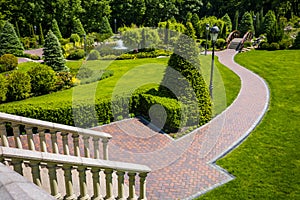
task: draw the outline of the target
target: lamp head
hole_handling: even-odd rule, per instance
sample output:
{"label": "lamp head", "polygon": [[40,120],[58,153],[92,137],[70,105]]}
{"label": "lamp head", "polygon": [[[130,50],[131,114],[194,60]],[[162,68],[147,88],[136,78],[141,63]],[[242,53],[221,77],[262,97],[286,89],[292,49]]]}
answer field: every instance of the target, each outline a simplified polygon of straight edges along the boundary
{"label": "lamp head", "polygon": [[215,24],[210,30],[210,32],[211,38],[213,42],[216,42],[218,35],[218,34],[220,31],[220,30]]}

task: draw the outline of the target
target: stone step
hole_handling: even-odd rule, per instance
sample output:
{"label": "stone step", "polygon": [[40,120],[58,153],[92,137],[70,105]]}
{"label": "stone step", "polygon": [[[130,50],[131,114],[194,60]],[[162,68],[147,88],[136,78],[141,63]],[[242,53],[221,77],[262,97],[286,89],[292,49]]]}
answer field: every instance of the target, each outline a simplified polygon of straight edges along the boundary
{"label": "stone step", "polygon": [[242,40],[242,38],[234,38],[231,42],[228,48],[229,49],[236,49],[238,45],[239,45]]}

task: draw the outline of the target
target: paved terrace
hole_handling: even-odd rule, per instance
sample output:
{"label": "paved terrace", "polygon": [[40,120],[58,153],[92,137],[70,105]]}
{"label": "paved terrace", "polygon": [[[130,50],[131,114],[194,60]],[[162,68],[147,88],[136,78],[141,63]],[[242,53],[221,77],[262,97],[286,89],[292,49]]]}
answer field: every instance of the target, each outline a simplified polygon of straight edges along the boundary
{"label": "paved terrace", "polygon": [[267,86],[263,79],[250,71],[242,67],[233,61],[236,51],[234,50],[226,50],[215,54],[219,57],[219,61],[225,65],[239,76],[242,83],[240,92],[237,98],[229,108],[221,114],[215,118],[208,124],[177,140],[172,139],[166,135],[155,132],[138,119],[130,119],[95,128],[93,129],[110,133],[113,137],[110,144],[109,152],[111,160],[116,160],[141,164],[148,165],[152,170],[147,179],[147,185],[148,199],[191,199],[235,178],[219,167],[215,165],[215,161],[230,151],[242,142],[259,123],[268,107],[269,97],[269,91]]}

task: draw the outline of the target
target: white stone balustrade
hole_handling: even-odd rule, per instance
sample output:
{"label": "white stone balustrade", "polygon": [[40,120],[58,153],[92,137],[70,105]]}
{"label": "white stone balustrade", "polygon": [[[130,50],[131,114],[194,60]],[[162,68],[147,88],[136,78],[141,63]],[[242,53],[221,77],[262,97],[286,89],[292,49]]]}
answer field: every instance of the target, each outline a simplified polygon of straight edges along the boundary
{"label": "white stone balustrade", "polygon": [[[12,129],[13,135],[14,143],[16,148],[22,149],[23,147],[21,137],[26,137],[21,135],[20,126],[25,126],[24,131],[25,129],[27,140],[27,145],[29,150],[35,151],[37,148],[34,141],[34,129],[39,138],[39,142],[38,144],[40,151],[44,152],[48,152],[47,145],[52,149],[52,153],[59,154],[58,138],[57,138],[60,134],[63,145],[62,143],[62,150],[64,155],[70,155],[70,143],[72,143],[73,148],[74,152],[71,153],[76,156],[80,156],[80,147],[79,142],[80,136],[84,142],[83,152],[83,156],[89,158],[90,156],[90,146],[92,146],[94,150],[93,153],[95,159],[100,159],[99,142],[101,138],[103,149],[103,159],[108,160],[108,145],[111,135],[106,133],[64,125],[35,119],[18,116],[13,115],[0,112],[0,125],[1,145],[5,147],[9,147],[8,137],[7,136],[6,125],[9,124]],[[51,139],[51,144],[46,144],[46,134],[49,134]],[[74,141],[69,141],[70,138]],[[72,137],[68,137],[69,135]]]}
{"label": "white stone balustrade", "polygon": [[[46,166],[48,170],[48,174],[49,178],[51,195],[61,200],[62,196],[58,192],[59,185],[57,179],[57,169],[60,168],[64,170],[64,182],[66,190],[66,194],[63,198],[71,200],[76,199],[94,199],[99,200],[103,198],[100,192],[100,187],[105,187],[106,191],[105,199],[110,199],[108,200],[117,199],[146,200],[146,176],[151,171],[149,167],[142,165],[90,158],[66,155],[35,151],[16,148],[4,147],[0,147],[0,160],[3,162],[8,162],[12,164],[15,171],[22,175],[23,173],[22,163],[29,163],[32,173],[32,178],[35,184],[40,186],[43,185],[41,179],[40,170],[41,166]],[[72,169],[77,169],[78,173],[78,178],[75,180],[79,181],[80,189],[80,194],[78,198],[74,193],[73,187],[74,181],[72,178]],[[87,193],[87,185],[86,172],[89,171],[93,174],[92,183],[94,194],[90,197]],[[124,197],[124,176],[126,172],[129,177],[129,197]],[[112,178],[114,173],[118,176],[118,181],[117,185],[118,189],[118,194],[114,197],[113,190],[113,183]],[[105,186],[100,185],[99,171],[104,171],[105,175]],[[136,196],[135,191],[135,180],[137,176],[139,179],[139,197]]]}

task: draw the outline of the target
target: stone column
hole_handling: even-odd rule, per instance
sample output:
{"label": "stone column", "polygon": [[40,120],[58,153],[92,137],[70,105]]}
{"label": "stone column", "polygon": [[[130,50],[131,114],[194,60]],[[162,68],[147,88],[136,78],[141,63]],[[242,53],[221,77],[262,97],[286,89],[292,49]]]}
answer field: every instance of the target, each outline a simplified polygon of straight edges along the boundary
{"label": "stone column", "polygon": [[140,180],[140,195],[138,199],[139,200],[147,200],[146,195],[146,181],[147,173],[141,173],[139,174]]}
{"label": "stone column", "polygon": [[19,125],[12,125],[14,137],[15,143],[16,148],[22,149],[22,145],[20,136],[20,132]]}
{"label": "stone column", "polygon": [[79,178],[80,192],[79,200],[87,200],[89,199],[89,195],[87,194],[87,190],[86,173],[86,167],[84,166],[79,166],[77,170],[78,170],[79,174]]}
{"label": "stone column", "polygon": [[22,161],[21,159],[13,158],[12,161],[11,160],[14,170],[15,171],[21,175],[23,176]]}
{"label": "stone column", "polygon": [[26,131],[28,145],[28,149],[34,151],[35,151],[35,148],[33,136],[33,128],[31,127],[29,127],[25,129]]}
{"label": "stone column", "polygon": [[40,162],[38,161],[30,161],[30,164],[32,176],[33,181],[37,186],[42,187],[41,179],[40,174],[40,170],[39,166]]}
{"label": "stone column", "polygon": [[56,131],[54,131],[50,130],[51,137],[52,147],[52,152],[58,154],[59,152],[57,141],[57,138]]}
{"label": "stone column", "polygon": [[45,137],[45,130],[40,132],[39,133],[40,144],[41,152],[47,152],[47,149]]}
{"label": "stone column", "polygon": [[94,147],[94,157],[95,159],[99,159],[100,158],[99,149],[99,137],[93,137]]}
{"label": "stone column", "polygon": [[109,159],[108,156],[108,145],[109,139],[108,138],[104,138],[102,139],[103,147],[103,158],[104,160],[108,160]]}
{"label": "stone column", "polygon": [[104,174],[105,172],[106,186],[106,194],[105,199],[108,200],[112,200],[114,199],[113,195],[113,191],[112,176],[113,170],[111,169],[105,169]]}
{"label": "stone column", "polygon": [[131,200],[136,200],[135,189],[135,179],[136,173],[130,172],[128,173],[129,179],[129,197],[126,199]]}
{"label": "stone column", "polygon": [[74,156],[76,156],[80,157],[80,153],[79,142],[79,134],[72,134],[74,149]]}
{"label": "stone column", "polygon": [[63,166],[65,182],[66,194],[64,197],[65,200],[75,200],[76,198],[76,197],[73,190],[72,175],[72,171],[71,173],[72,167],[71,165],[65,165]]}
{"label": "stone column", "polygon": [[4,122],[2,123],[0,123],[0,132],[1,136],[2,146],[7,147],[9,147],[9,145],[7,137],[6,126],[5,127],[6,123]]}
{"label": "stone column", "polygon": [[100,174],[100,169],[96,168],[92,168],[91,171],[92,172],[93,186],[94,196],[93,194],[92,200],[103,200],[103,198],[101,194],[100,185],[100,177],[99,172]]}
{"label": "stone column", "polygon": [[62,199],[62,197],[60,193],[58,191],[58,187],[56,167],[57,167],[56,164],[52,163],[48,163],[47,166],[48,171],[49,179],[51,194],[53,196],[57,199]]}
{"label": "stone column", "polygon": [[125,172],[121,171],[117,171],[117,173],[116,173],[118,177],[118,195],[117,199],[120,200],[125,200],[126,198],[124,196],[124,178]]}
{"label": "stone column", "polygon": [[89,139],[91,137],[88,136],[84,136],[82,137],[84,141],[84,156],[88,158],[90,157],[89,141]]}
{"label": "stone column", "polygon": [[65,155],[69,155],[68,139],[68,133],[61,133],[63,144],[63,150]]}

